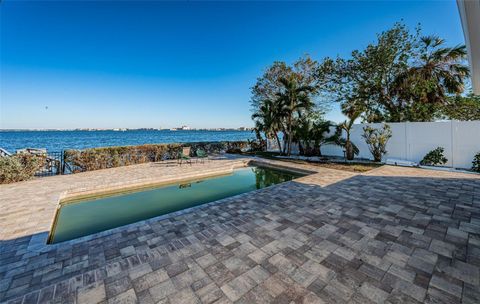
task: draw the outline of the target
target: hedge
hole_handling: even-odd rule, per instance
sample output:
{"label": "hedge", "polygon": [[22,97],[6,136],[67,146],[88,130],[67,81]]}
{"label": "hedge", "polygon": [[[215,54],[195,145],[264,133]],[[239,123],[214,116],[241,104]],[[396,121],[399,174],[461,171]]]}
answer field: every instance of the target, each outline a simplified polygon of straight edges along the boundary
{"label": "hedge", "polygon": [[34,177],[35,173],[42,169],[45,165],[46,157],[42,155],[20,154],[15,155],[6,157],[0,157],[0,184],[16,182],[28,180]]}
{"label": "hedge", "polygon": [[[61,169],[63,174],[74,173],[138,164],[150,162],[155,162],[170,159],[177,159],[183,147],[191,147],[191,156],[195,156],[198,149],[202,149],[209,154],[228,152],[226,153],[236,153],[248,151],[262,151],[266,149],[266,141],[236,141],[234,142],[206,142],[166,144],[151,144],[135,146],[124,146],[95,148],[80,150],[65,150],[63,154],[64,165],[66,170]],[[36,173],[41,173],[47,165],[47,155],[15,154],[16,155],[5,157],[0,157],[0,184],[21,181],[30,179],[34,177]]]}
{"label": "hedge", "polygon": [[64,150],[64,160],[71,173],[75,173],[110,168],[150,162],[155,162],[170,159],[176,159],[181,151],[183,147],[191,147],[191,156],[195,155],[197,149],[205,150],[208,154],[225,152],[230,153],[237,153],[242,151],[255,150],[264,150],[266,146],[265,142],[247,141],[236,141],[234,142],[203,142],[176,144],[150,144],[135,146],[124,146],[110,147],[94,148],[82,150]]}

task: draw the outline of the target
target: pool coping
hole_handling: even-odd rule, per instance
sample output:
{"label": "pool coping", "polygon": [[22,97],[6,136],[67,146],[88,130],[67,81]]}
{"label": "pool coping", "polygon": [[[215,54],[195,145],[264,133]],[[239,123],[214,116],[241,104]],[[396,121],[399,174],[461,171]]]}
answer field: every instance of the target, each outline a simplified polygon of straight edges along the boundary
{"label": "pool coping", "polygon": [[[158,186],[173,184],[205,178],[219,176],[231,173],[236,169],[255,165],[305,175],[294,179],[297,180],[319,172],[318,171],[300,168],[294,164],[290,166],[283,163],[281,164],[264,159],[251,158],[249,159],[241,159],[230,166],[222,167],[215,170],[210,170],[204,174],[183,174],[178,177],[170,177],[166,178],[158,177],[152,179],[148,179],[138,182],[104,187],[90,187],[91,189],[84,188],[79,191],[71,190],[62,191],[56,198],[56,207],[48,231],[42,233],[36,236],[34,244],[30,243],[27,249],[39,252],[43,252],[55,249],[59,246],[71,246],[94,239],[115,234],[125,230],[136,228],[154,221],[158,221],[179,216],[188,213],[192,212],[202,207],[207,207],[223,203],[227,200],[258,191],[263,189],[258,189],[235,195],[211,202],[195,206],[158,216],[121,226],[69,240],[57,243],[49,243],[53,236],[53,232],[58,218],[58,212],[62,205],[70,201],[87,197],[110,194],[125,191],[133,191]],[[273,187],[292,181],[282,183],[270,186]],[[41,235],[46,233],[46,238]]]}
{"label": "pool coping", "polygon": [[[261,291],[276,288],[278,279],[285,279],[275,300],[285,299],[282,295],[295,289],[294,295],[313,300],[333,301],[330,295],[302,287],[311,283],[310,277],[302,276],[297,285],[298,271],[292,272],[284,262],[305,264],[298,269],[306,269],[316,277],[340,275],[342,279],[354,276],[360,277],[359,285],[351,288],[347,299],[368,301],[363,295],[384,286],[380,280],[363,279],[366,272],[378,266],[377,249],[387,246],[391,255],[385,256],[386,260],[397,257],[404,245],[414,250],[406,253],[418,265],[418,256],[438,254],[451,259],[451,264],[440,258],[430,264],[443,270],[440,277],[438,272],[427,276],[433,283],[426,285],[421,282],[412,286],[420,290],[419,299],[436,299],[444,294],[439,294],[433,280],[446,279],[463,289],[461,295],[466,301],[474,299],[471,282],[478,286],[478,260],[471,260],[465,265],[463,256],[456,255],[457,249],[463,251],[464,247],[452,238],[461,233],[474,242],[480,189],[474,178],[480,181],[479,176],[402,167],[386,166],[362,173],[357,173],[301,163],[288,163],[273,160],[261,161],[262,166],[269,163],[310,170],[317,173],[267,188],[244,193],[172,214],[119,227],[115,233],[85,241],[69,241],[47,246],[42,244],[55,202],[54,198],[63,191],[105,185],[117,185],[118,181],[131,184],[148,178],[182,176],[230,166],[244,160],[256,161],[251,157],[214,161],[209,164],[175,167],[152,163],[101,170],[65,176],[57,176],[0,186],[1,234],[0,302],[25,303],[33,299],[52,302],[101,303],[137,298],[139,302],[166,300],[175,302],[185,298],[184,283],[197,282],[203,286],[205,278],[213,279],[213,288],[193,290],[192,296],[204,299],[205,291],[218,291],[222,296],[221,301],[238,300],[230,296],[259,269],[267,271],[270,277],[247,292],[239,300],[248,302]],[[453,229],[453,234],[444,235],[416,225],[425,217],[432,218],[433,229],[441,221]],[[398,300],[401,291],[395,281],[389,282],[388,299]],[[169,275],[168,269],[187,264],[187,272]],[[412,270],[402,255],[397,259],[406,270]],[[475,274],[457,274],[466,267],[472,268]],[[463,213],[450,213],[451,209],[473,213],[467,219]],[[35,245],[31,238],[37,239],[37,251],[27,250],[29,245]],[[351,257],[355,253],[352,263],[345,264],[341,258]],[[327,249],[338,240],[340,247]],[[312,263],[321,263],[321,268],[312,268]],[[130,288],[125,292],[115,289],[120,287]],[[165,278],[161,283],[150,279]],[[330,283],[334,290],[338,280]],[[237,264],[236,256],[245,262]],[[165,297],[164,290],[172,294]]]}

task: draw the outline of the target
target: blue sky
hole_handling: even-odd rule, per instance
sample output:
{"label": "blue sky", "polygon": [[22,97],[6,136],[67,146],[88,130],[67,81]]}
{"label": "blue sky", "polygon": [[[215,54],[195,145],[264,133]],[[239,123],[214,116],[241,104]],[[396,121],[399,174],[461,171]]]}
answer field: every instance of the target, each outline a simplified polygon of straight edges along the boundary
{"label": "blue sky", "polygon": [[[464,43],[461,26],[455,1],[415,1],[259,2],[121,2],[100,1],[96,2],[19,2],[4,0],[0,2],[0,128],[61,128],[172,127],[186,124],[193,127],[228,127],[251,126],[249,102],[250,88],[268,65],[277,59],[291,62],[306,53],[318,60],[326,56],[348,56],[353,49],[362,48],[374,40],[377,33],[388,28],[401,19],[412,27],[421,22],[424,34],[438,34],[452,44]],[[337,122],[343,119],[335,105],[327,117]]]}

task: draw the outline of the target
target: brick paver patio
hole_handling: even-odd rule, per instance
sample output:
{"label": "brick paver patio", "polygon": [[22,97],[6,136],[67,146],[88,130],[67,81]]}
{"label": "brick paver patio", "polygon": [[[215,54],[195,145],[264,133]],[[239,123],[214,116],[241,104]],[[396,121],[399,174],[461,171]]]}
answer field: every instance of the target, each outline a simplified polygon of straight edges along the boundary
{"label": "brick paver patio", "polygon": [[280,163],[316,172],[308,176],[268,188],[240,195],[171,215],[152,219],[91,236],[54,245],[45,244],[59,198],[72,191],[122,187],[126,185],[180,178],[191,178],[200,174],[221,172],[243,164],[246,159],[229,159],[182,167],[148,164],[104,170],[68,176],[53,177],[0,186],[0,302],[21,303],[230,303],[461,303],[480,303],[480,179],[474,175],[385,166],[362,175],[317,167]]}

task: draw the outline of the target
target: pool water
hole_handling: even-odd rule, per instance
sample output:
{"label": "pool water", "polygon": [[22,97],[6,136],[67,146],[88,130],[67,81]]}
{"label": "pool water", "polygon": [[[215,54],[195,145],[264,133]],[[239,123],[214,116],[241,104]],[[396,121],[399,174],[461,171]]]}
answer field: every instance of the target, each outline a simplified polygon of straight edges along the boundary
{"label": "pool water", "polygon": [[113,195],[80,200],[62,204],[61,208],[57,212],[55,224],[49,239],[49,243],[58,243],[143,220],[203,204],[291,180],[304,175],[263,167],[248,167],[234,170],[232,174],[178,184],[165,186],[132,192],[125,192]]}

